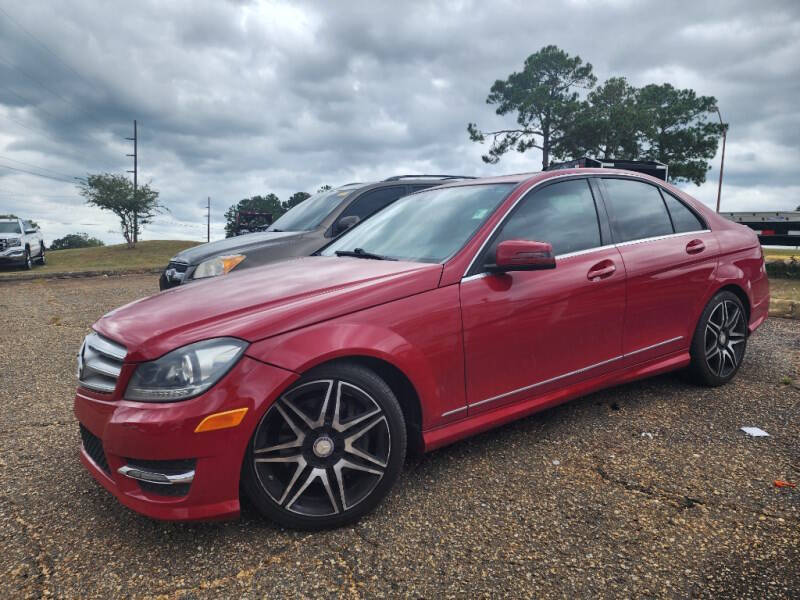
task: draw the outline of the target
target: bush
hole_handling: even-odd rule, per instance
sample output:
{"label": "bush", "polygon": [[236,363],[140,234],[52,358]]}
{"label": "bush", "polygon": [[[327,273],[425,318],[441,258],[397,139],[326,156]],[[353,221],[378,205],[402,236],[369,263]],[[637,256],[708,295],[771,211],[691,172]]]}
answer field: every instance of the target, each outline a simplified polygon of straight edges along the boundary
{"label": "bush", "polygon": [[57,250],[104,246],[103,242],[97,238],[89,237],[87,233],[75,233],[73,234],[69,234],[61,238],[54,240],[50,246],[50,251]]}
{"label": "bush", "polygon": [[794,256],[786,260],[770,260],[765,263],[767,273],[769,277],[791,279],[800,279],[800,261]]}

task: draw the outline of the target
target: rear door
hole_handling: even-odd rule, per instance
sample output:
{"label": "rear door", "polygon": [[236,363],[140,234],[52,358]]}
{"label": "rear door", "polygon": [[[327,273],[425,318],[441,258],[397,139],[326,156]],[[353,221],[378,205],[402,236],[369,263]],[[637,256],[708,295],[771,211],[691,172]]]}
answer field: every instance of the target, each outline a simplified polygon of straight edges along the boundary
{"label": "rear door", "polygon": [[659,186],[638,179],[610,177],[600,180],[613,234],[627,273],[626,291],[627,299],[623,344],[626,364],[633,364],[688,347],[703,300],[711,284],[717,261],[718,247],[716,239],[699,216],[681,201]]}
{"label": "rear door", "polygon": [[[460,286],[464,339],[467,396],[470,414],[491,410],[510,402],[521,401],[611,370],[622,363],[621,347],[625,301],[625,270],[618,251],[609,241],[604,212],[600,221],[591,186],[585,177],[547,184],[536,188],[521,200],[501,225]],[[497,244],[507,239],[523,239],[549,242],[553,245],[557,266],[552,270],[510,272],[503,274],[487,274],[484,265],[493,263]]]}

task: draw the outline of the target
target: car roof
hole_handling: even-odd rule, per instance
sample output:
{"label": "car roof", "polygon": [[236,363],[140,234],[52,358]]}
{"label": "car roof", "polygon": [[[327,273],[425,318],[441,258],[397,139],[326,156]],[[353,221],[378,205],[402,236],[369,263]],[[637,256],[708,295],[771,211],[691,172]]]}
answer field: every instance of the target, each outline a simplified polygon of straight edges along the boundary
{"label": "car roof", "polygon": [[571,175],[600,175],[604,176],[615,175],[622,175],[634,177],[662,185],[666,182],[662,180],[640,172],[610,168],[571,168],[548,171],[538,171],[472,179],[460,180],[444,183],[439,187],[454,187],[493,184],[499,183],[516,184],[541,181],[552,178],[559,178]]}

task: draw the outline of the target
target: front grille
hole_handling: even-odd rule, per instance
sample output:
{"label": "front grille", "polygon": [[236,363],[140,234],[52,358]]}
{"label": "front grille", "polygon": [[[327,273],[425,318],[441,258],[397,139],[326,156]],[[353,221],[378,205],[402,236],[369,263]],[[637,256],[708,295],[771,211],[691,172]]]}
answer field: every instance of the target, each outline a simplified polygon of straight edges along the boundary
{"label": "front grille", "polygon": [[125,347],[110,340],[92,331],[85,339],[78,356],[78,376],[80,385],[91,390],[111,394],[115,389],[127,351]]}
{"label": "front grille", "polygon": [[187,270],[189,265],[186,263],[174,261],[170,261],[166,269],[174,269],[178,273],[185,273]]}
{"label": "front grille", "polygon": [[86,452],[97,465],[110,476],[110,471],[103,448],[101,440],[90,432],[87,428],[80,424],[80,431],[83,447]]}
{"label": "front grille", "polygon": [[[151,471],[168,475],[178,475],[195,469],[196,460],[192,459],[170,460],[153,460],[127,459],[127,465],[147,471]],[[191,485],[191,483],[167,485],[145,481],[137,480],[137,482],[143,491],[154,494],[163,496],[176,497],[188,495]]]}

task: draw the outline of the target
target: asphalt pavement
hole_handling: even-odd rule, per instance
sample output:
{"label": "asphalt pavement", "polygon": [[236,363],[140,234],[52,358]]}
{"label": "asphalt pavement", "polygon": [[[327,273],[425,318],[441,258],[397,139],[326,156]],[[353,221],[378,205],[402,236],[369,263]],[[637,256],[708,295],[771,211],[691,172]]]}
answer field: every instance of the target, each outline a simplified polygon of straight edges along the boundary
{"label": "asphalt pavement", "polygon": [[[303,533],[278,529],[245,504],[241,520],[227,522],[183,524],[151,521],[123,507],[91,478],[78,460],[79,433],[72,409],[76,352],[91,323],[113,307],[157,291],[157,279],[153,275],[0,284],[0,598],[35,597],[95,598],[338,597],[564,597],[577,598],[652,597],[800,598],[800,488],[775,488],[775,479],[800,483],[800,390],[794,384],[800,377],[800,322],[772,318],[749,341],[745,363],[733,383],[717,389],[698,388],[675,373],[600,392],[409,461],[396,488],[379,508],[354,526],[322,533]],[[771,436],[752,439],[738,428],[757,425]]]}

